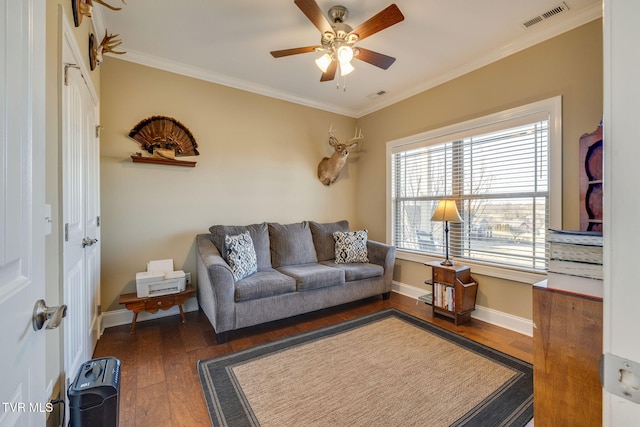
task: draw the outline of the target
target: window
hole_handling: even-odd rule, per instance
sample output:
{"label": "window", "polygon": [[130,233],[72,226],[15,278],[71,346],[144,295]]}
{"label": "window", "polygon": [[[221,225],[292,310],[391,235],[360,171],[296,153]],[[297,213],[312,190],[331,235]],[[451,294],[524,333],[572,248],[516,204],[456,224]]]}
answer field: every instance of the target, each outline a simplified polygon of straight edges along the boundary
{"label": "window", "polygon": [[[401,251],[444,257],[445,247],[444,223],[430,220],[440,199],[454,199],[463,222],[449,224],[449,250],[452,257],[469,261],[534,272],[544,272],[546,260],[545,232],[560,220],[559,184],[561,135],[560,128],[560,97],[388,143],[387,147],[389,188],[388,201],[389,219],[388,232],[391,242]],[[556,182],[558,187],[552,187],[551,182]]]}

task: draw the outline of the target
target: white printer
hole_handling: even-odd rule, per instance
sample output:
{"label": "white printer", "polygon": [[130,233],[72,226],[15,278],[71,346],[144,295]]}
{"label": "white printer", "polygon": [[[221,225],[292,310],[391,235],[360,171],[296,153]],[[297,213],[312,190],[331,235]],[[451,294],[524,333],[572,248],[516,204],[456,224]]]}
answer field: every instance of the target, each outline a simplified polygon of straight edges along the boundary
{"label": "white printer", "polygon": [[147,265],[147,271],[136,273],[136,285],[138,297],[150,297],[182,292],[186,287],[186,275],[183,270],[173,271],[173,259],[149,261]]}

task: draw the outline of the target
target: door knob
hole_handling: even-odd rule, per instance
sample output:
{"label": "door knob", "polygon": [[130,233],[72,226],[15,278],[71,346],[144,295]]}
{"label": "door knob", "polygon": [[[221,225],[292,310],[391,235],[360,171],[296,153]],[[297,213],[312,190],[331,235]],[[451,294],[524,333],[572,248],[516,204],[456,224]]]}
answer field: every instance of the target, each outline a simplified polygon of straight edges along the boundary
{"label": "door knob", "polygon": [[44,300],[40,299],[35,303],[32,321],[33,330],[37,331],[41,329],[48,320],[46,329],[55,329],[60,325],[62,318],[66,317],[67,311],[67,305],[62,305],[55,307],[48,307]]}
{"label": "door knob", "polygon": [[86,237],[82,239],[82,247],[84,248],[87,246],[91,246],[99,241],[97,239],[93,239]]}

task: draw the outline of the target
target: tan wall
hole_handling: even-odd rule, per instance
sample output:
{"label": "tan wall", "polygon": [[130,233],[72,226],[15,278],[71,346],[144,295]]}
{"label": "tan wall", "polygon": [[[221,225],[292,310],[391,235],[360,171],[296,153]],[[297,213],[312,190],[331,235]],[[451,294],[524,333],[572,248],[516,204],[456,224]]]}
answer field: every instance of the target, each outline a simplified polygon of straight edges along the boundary
{"label": "tan wall", "polygon": [[[349,161],[337,182],[329,187],[323,186],[316,177],[317,163],[329,153],[327,131],[332,123],[339,138],[351,136],[356,123],[354,119],[146,67],[119,59],[107,58],[101,67],[102,76],[101,119],[101,172],[102,256],[101,297],[103,310],[119,309],[117,302],[120,293],[135,291],[135,272],[145,271],[147,260],[173,258],[175,268],[195,273],[194,237],[198,233],[206,233],[212,224],[246,224],[265,221],[296,222],[303,220],[332,221],[342,219],[355,220],[358,159]],[[198,161],[195,168],[176,167],[133,163],[130,156],[140,150],[140,145],[126,135],[138,122],[152,115],[164,115],[177,119],[191,131],[198,144],[199,156],[187,159]]]}
{"label": "tan wall", "polygon": [[[357,120],[367,139],[366,152],[350,161],[340,180],[329,189],[319,184],[314,174],[319,159],[328,154],[326,132],[332,122],[342,138],[349,135],[357,121],[341,116],[109,58],[102,66],[101,122],[104,127],[102,134],[102,304],[105,311],[120,308],[117,303],[119,293],[133,291],[135,272],[143,270],[149,259],[174,258],[176,268],[195,271],[193,237],[215,223],[238,224],[265,221],[291,222],[309,218],[324,221],[348,218],[354,227],[368,227],[372,239],[385,240],[385,142],[558,95],[563,96],[563,228],[578,227],[578,140],[581,134],[594,130],[602,115],[602,22],[598,20]],[[125,135],[138,121],[152,115],[167,115],[182,121],[196,137],[201,155],[193,159],[199,162],[194,169],[131,163],[129,156],[140,149],[138,144]],[[531,285],[479,276],[478,305],[531,319]],[[429,271],[422,264],[398,260],[395,280],[422,288]]]}
{"label": "tan wall", "polygon": [[[358,122],[367,138],[367,155],[362,157],[359,166],[357,202],[358,221],[369,228],[372,238],[384,239],[386,234],[385,155],[386,142],[559,95],[563,98],[563,229],[577,229],[579,225],[579,179],[578,140],[581,135],[594,130],[602,117],[603,108],[602,87],[602,20],[598,20],[426,91],[413,97],[361,118]],[[480,283],[477,304],[531,320],[532,314],[531,285],[485,277],[476,277]],[[414,286],[425,287],[424,280],[430,277],[429,269],[421,264],[407,261],[398,261],[395,280]]]}

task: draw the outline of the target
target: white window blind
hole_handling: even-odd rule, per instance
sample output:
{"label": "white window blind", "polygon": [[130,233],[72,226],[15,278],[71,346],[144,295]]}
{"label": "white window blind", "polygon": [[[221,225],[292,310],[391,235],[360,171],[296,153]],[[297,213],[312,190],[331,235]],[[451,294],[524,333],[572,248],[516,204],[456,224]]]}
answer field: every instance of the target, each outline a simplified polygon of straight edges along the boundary
{"label": "white window blind", "polygon": [[537,271],[545,270],[546,255],[545,234],[550,225],[550,125],[549,114],[536,113],[473,128],[432,139],[394,145],[390,152],[390,205],[392,243],[399,249],[444,256],[445,248],[444,223],[430,220],[440,199],[454,199],[463,223],[449,223],[449,249],[451,257]]}

